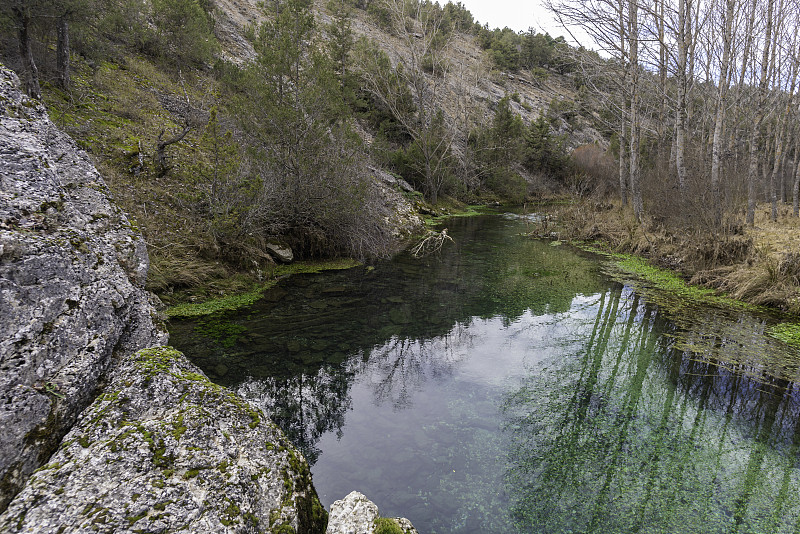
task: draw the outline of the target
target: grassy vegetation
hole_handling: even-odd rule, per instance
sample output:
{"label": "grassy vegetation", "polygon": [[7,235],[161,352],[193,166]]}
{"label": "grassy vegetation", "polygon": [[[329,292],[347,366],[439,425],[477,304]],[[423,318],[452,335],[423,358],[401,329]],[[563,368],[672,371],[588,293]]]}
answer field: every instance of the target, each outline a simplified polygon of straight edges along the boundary
{"label": "grassy vegetation", "polygon": [[[800,234],[796,233],[797,222],[787,217],[775,223],[766,220],[763,208],[759,209],[755,228],[737,227],[726,233],[709,233],[673,228],[649,219],[640,224],[616,202],[583,199],[555,211],[553,219],[542,222],[537,235],[548,236],[554,231],[562,239],[578,243],[592,243],[589,247],[603,253],[628,254],[648,258],[648,265],[662,267],[677,274],[683,284],[698,290],[690,294],[687,290],[681,290],[680,296],[687,298],[696,297],[713,305],[742,307],[739,301],[755,306],[775,309],[792,314],[800,314],[800,254],[795,252],[800,246]],[[630,271],[636,266],[628,265]]]}
{"label": "grassy vegetation", "polygon": [[575,243],[583,250],[608,257],[611,261],[614,268],[621,274],[627,274],[634,275],[649,286],[667,293],[671,296],[684,302],[701,304],[732,309],[755,310],[760,309],[752,304],[735,299],[709,288],[701,287],[691,284],[674,271],[655,266],[646,259],[635,255],[611,252],[600,243],[594,242],[590,244],[582,243]]}
{"label": "grassy vegetation", "polygon": [[381,517],[374,520],[374,534],[404,534],[404,530],[400,526],[395,520],[389,518],[385,518]]}
{"label": "grassy vegetation", "polygon": [[147,57],[128,55],[117,63],[103,62],[93,67],[81,60],[74,61],[73,83],[69,92],[45,84],[43,96],[52,120],[75,139],[92,157],[113,194],[113,201],[128,214],[135,229],[143,234],[148,244],[151,266],[148,288],[162,295],[172,288],[190,287],[231,276],[233,272],[218,256],[206,219],[195,208],[203,193],[204,184],[197,178],[197,167],[208,163],[209,153],[199,144],[204,128],[199,123],[181,142],[168,146],[166,153],[170,167],[169,173],[158,173],[154,161],[155,148],[160,136],[170,136],[181,129],[180,117],[168,110],[187,100],[193,103],[207,101],[214,92],[215,82],[209,75],[187,68],[179,73],[166,70]]}
{"label": "grassy vegetation", "polygon": [[166,309],[165,314],[171,318],[197,318],[223,312],[231,311],[248,306],[260,299],[264,292],[275,285],[280,278],[294,274],[313,273],[329,270],[349,269],[361,264],[351,259],[334,260],[313,262],[308,261],[276,266],[270,274],[271,279],[246,292],[229,295],[220,298],[216,298],[197,303],[185,303],[172,306]]}

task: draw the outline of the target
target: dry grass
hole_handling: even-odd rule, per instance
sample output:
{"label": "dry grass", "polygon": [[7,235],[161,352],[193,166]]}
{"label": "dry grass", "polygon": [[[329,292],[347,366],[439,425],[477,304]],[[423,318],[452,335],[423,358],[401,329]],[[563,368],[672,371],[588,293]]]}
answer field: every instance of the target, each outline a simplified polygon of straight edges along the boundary
{"label": "dry grass", "polygon": [[[44,96],[53,121],[73,136],[91,156],[112,192],[114,201],[127,213],[136,230],[142,233],[147,242],[151,263],[148,288],[168,298],[172,290],[195,286],[231,274],[222,264],[207,222],[196,206],[201,191],[192,166],[208,157],[197,146],[203,128],[195,128],[181,142],[169,147],[170,171],[164,174],[157,172],[152,161],[160,131],[172,132],[180,129],[180,118],[166,108],[164,102],[183,101],[187,95],[193,105],[206,106],[211,82],[209,77],[187,70],[180,75],[164,71],[142,58],[130,57],[121,65],[104,63],[92,69],[83,61],[75,61],[74,85],[68,93],[49,86]],[[135,171],[141,150],[143,167]]]}
{"label": "dry grass", "polygon": [[766,254],[777,262],[781,261],[786,253],[800,252],[800,219],[791,216],[791,206],[779,206],[779,220],[775,222],[770,220],[769,215],[770,208],[768,204],[764,204],[757,207],[754,227],[745,230],[752,237],[758,249],[763,249]]}
{"label": "dry grass", "polygon": [[752,304],[768,306],[793,313],[800,313],[800,219],[791,216],[791,208],[782,206],[778,222],[769,221],[769,205],[758,206],[755,227],[740,227],[731,233],[714,235],[669,227],[649,219],[642,225],[637,224],[629,210],[623,210],[618,202],[600,202],[588,200],[562,208],[556,215],[560,225],[560,237],[574,240],[603,242],[616,252],[631,253],[647,257],[657,265],[678,271],[694,284],[714,288],[732,297]]}

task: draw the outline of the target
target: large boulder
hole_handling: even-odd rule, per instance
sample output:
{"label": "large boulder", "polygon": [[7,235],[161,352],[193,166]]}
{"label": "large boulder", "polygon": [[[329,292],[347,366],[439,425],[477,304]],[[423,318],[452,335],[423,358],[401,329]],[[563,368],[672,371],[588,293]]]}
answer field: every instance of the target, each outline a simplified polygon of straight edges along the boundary
{"label": "large boulder", "polygon": [[166,342],[166,334],[154,324],[154,309],[143,287],[149,267],[145,244],[122,212],[109,201],[109,191],[85,153],[51,123],[42,104],[21,94],[16,74],[0,65],[0,318],[0,497],[1,512],[34,469],[43,464],[86,406],[95,398],[99,382],[111,365],[111,356]]}
{"label": "large boulder", "polygon": [[327,516],[315,493],[307,463],[262,412],[228,390],[211,382],[179,352],[166,346],[144,350],[123,360],[114,370],[113,380],[67,435],[49,463],[36,472],[0,519],[0,531],[49,533],[72,532],[182,532],[205,533],[270,532],[323,533]]}

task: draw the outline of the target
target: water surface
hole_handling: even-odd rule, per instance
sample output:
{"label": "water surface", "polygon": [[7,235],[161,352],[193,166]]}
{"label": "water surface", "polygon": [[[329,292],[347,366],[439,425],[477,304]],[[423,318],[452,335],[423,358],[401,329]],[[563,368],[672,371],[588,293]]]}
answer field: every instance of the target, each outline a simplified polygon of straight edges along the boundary
{"label": "water surface", "polygon": [[213,380],[233,388],[266,409],[308,458],[320,497],[326,507],[355,488],[371,497],[385,515],[405,515],[422,533],[800,532],[800,472],[797,460],[800,441],[800,396],[796,382],[798,353],[763,334],[770,317],[675,303],[671,297],[607,274],[602,261],[567,247],[527,238],[525,218],[487,216],[447,221],[456,243],[423,260],[403,256],[373,266],[286,279],[252,307],[234,316],[171,325],[172,342],[194,360]]}

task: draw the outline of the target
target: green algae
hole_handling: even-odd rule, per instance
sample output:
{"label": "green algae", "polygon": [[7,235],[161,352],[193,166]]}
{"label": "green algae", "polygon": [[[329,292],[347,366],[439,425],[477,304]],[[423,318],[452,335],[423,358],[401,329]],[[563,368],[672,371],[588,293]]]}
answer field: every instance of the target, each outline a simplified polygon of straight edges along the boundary
{"label": "green algae", "polygon": [[284,277],[299,274],[309,274],[332,270],[340,270],[353,268],[362,265],[356,260],[346,258],[342,259],[315,262],[303,261],[277,266],[272,272],[273,278],[248,292],[231,295],[198,303],[185,303],[169,307],[164,311],[168,318],[197,318],[225,312],[234,311],[251,305],[260,299],[267,290],[275,286],[279,280]]}
{"label": "green algae", "polygon": [[578,242],[576,246],[582,250],[606,257],[609,261],[609,269],[607,273],[613,278],[621,282],[630,281],[625,279],[628,275],[633,275],[638,279],[634,282],[643,283],[647,288],[667,293],[683,302],[742,311],[765,311],[764,308],[735,299],[708,288],[699,287],[690,284],[676,272],[652,265],[647,259],[634,255],[611,252],[603,248],[598,247],[598,243],[583,244]]}
{"label": "green algae", "polygon": [[472,217],[477,216],[484,215],[490,212],[490,209],[483,205],[468,205],[463,208],[455,209],[439,215],[428,215],[423,217],[423,220],[426,226],[430,226],[435,225],[452,218]]}
{"label": "green algae", "polygon": [[783,342],[796,347],[800,347],[800,324],[787,322],[782,322],[767,328],[767,334]]}

